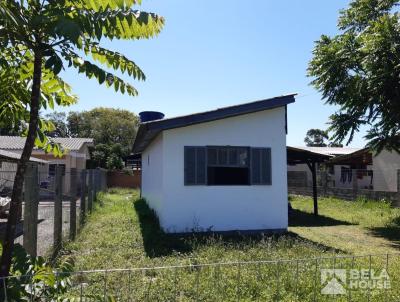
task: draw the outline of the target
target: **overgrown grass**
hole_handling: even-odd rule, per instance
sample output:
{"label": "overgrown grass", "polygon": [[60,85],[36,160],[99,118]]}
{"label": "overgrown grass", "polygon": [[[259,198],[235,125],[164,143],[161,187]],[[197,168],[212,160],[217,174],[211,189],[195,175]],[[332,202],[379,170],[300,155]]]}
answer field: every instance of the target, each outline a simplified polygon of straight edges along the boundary
{"label": "overgrown grass", "polygon": [[[347,268],[355,267],[380,270],[386,266],[386,257],[373,257],[369,264],[369,257],[357,259],[321,259],[321,257],[331,257],[338,252],[342,254],[351,253],[352,249],[346,249],[348,238],[338,238],[329,230],[343,227],[369,230],[379,227],[395,226],[399,212],[381,204],[365,202],[365,208],[361,202],[351,204],[343,201],[323,199],[320,203],[321,218],[315,219],[311,213],[312,199],[295,197],[291,200],[295,210],[291,222],[290,232],[280,236],[270,236],[261,234],[256,236],[245,236],[238,234],[229,236],[192,234],[187,236],[176,236],[165,234],[160,228],[156,217],[139,196],[138,191],[126,190],[113,190],[101,197],[77,240],[67,246],[64,253],[74,256],[76,270],[112,269],[117,268],[141,268],[146,267],[151,269],[123,272],[93,273],[76,277],[77,288],[87,292],[103,292],[112,293],[123,301],[127,301],[128,297],[135,301],[323,301],[330,299],[320,294],[320,268]],[[369,295],[370,301],[399,300],[399,279],[393,273],[392,284],[393,291],[357,291],[352,293],[352,301],[365,301]],[[399,260],[396,256],[388,261],[390,271],[396,272],[400,271]],[[255,261],[278,259],[306,259],[301,261],[265,263]],[[234,262],[230,265],[196,266],[201,264]],[[152,269],[156,266],[184,266],[165,269]],[[253,261],[251,264],[237,264],[241,261]],[[340,298],[336,301],[347,301],[347,297]],[[370,232],[369,237],[373,238],[374,234]],[[357,210],[361,213],[350,213]],[[364,215],[374,216],[369,218]]]}
{"label": "overgrown grass", "polygon": [[363,199],[359,199],[356,201],[345,201],[333,198],[319,198],[319,212],[320,216],[316,218],[312,215],[313,207],[312,199],[308,197],[292,196],[291,203],[294,209],[294,217],[292,217],[290,231],[310,240],[316,242],[350,253],[357,254],[376,253],[397,252],[400,245],[400,209],[392,208],[388,202],[382,201],[370,201]]}

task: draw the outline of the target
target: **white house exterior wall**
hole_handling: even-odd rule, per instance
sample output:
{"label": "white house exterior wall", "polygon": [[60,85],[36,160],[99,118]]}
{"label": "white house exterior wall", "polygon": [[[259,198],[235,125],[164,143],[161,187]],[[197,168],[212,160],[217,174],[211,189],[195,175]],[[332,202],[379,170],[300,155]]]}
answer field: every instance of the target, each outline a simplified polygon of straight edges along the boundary
{"label": "white house exterior wall", "polygon": [[[167,232],[184,232],[193,230],[204,231],[210,230],[216,231],[277,229],[286,229],[288,225],[287,172],[286,161],[285,108],[281,107],[275,109],[258,112],[180,128],[163,131],[162,149],[164,160],[157,165],[157,170],[162,169],[163,181],[163,201],[159,195],[159,186],[160,180],[157,175],[161,175],[160,171],[152,171],[151,175],[157,181],[157,185],[149,186],[145,168],[144,170],[143,193],[147,196],[151,207],[158,208],[161,201],[163,205],[161,209],[162,215],[161,225]],[[260,147],[270,147],[272,155],[272,185],[250,186],[184,186],[184,146],[206,146],[208,145],[222,145]],[[143,165],[146,166],[146,155],[150,152],[155,152],[159,158],[160,149],[154,150],[154,146],[150,146],[144,153]]]}
{"label": "white house exterior wall", "polygon": [[163,220],[163,216],[162,212],[165,205],[164,201],[165,195],[164,196],[165,189],[163,177],[163,173],[165,164],[163,149],[163,133],[160,133],[152,143],[147,148],[142,154],[142,171],[141,178],[142,176],[141,189],[142,195],[146,200],[150,208],[156,211],[161,224]]}
{"label": "white house exterior wall", "polygon": [[373,157],[373,163],[374,177],[373,182],[374,190],[379,191],[390,191],[394,192],[397,191],[397,170],[400,169],[400,155],[394,151],[395,152],[391,152],[387,150],[383,150],[382,152],[375,157]]}

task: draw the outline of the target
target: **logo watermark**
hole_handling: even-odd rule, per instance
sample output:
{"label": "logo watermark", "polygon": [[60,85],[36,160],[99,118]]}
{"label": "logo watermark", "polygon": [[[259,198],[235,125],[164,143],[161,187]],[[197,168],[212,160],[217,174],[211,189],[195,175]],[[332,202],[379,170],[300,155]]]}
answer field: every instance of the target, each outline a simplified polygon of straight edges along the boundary
{"label": "logo watermark", "polygon": [[365,269],[352,269],[348,270],[344,269],[321,269],[321,285],[323,286],[320,293],[327,295],[344,295],[349,290],[357,290],[390,289],[390,279],[386,270],[384,269],[380,271]]}

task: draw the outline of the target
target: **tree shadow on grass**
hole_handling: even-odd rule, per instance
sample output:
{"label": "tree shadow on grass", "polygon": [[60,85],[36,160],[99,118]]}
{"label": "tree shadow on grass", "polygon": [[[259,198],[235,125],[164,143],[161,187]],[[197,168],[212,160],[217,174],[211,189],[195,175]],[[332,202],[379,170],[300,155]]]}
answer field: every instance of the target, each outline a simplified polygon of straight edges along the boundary
{"label": "tree shadow on grass", "polygon": [[[237,231],[227,232],[213,232],[168,234],[163,231],[160,226],[159,221],[154,211],[150,209],[144,199],[140,199],[134,202],[134,206],[138,216],[143,242],[145,252],[148,257],[153,258],[167,256],[173,254],[189,254],[199,247],[215,244],[217,242],[223,242],[224,245],[232,247],[236,246],[241,247],[251,246],[261,241],[265,242],[266,238],[272,241],[277,241],[282,237],[291,238],[293,243],[300,241],[315,245],[325,250],[339,251],[330,247],[319,244],[299,236],[296,233],[288,232],[281,234],[275,234],[266,231],[250,232],[241,232]],[[327,225],[328,221],[330,225],[345,224],[345,223],[332,219],[326,218],[319,218],[319,225]],[[308,222],[316,217],[308,213],[311,217],[306,215],[300,216],[303,218],[308,217]]]}
{"label": "tree shadow on grass", "polygon": [[321,215],[315,216],[314,214],[306,212],[296,209],[291,209],[289,217],[289,226],[296,227],[315,227],[326,226],[349,225],[354,225],[348,222],[339,220],[329,217]]}
{"label": "tree shadow on grass", "polygon": [[395,217],[387,226],[379,227],[375,227],[369,228],[369,230],[373,236],[380,237],[390,241],[390,246],[395,248],[399,248],[400,246],[400,217]]}

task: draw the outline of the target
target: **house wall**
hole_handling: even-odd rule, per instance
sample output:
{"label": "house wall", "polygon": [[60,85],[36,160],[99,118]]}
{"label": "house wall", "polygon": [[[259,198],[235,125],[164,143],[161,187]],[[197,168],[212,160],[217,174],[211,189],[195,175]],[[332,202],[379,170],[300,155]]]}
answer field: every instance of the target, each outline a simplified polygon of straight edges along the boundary
{"label": "house wall", "polygon": [[[282,107],[270,110],[169,130],[163,132],[163,164],[162,169],[164,193],[161,225],[167,232],[182,232],[194,230],[203,231],[209,230],[216,231],[243,230],[286,229],[288,224],[287,168],[286,157],[285,109]],[[272,155],[272,185],[254,186],[184,186],[184,146],[205,146],[207,145],[221,145],[263,147],[270,147]],[[147,151],[143,158],[143,184],[147,183],[145,172]],[[157,169],[151,174],[159,181],[156,174],[161,172]],[[143,192],[148,195],[149,187],[143,186]],[[156,195],[156,200],[161,198]]]}
{"label": "house wall", "polygon": [[163,133],[160,133],[146,149],[142,154],[142,171],[141,194],[146,200],[150,208],[156,211],[161,223],[163,222],[163,215],[162,211],[164,207],[164,201],[165,195],[163,195],[164,190],[163,173],[166,162],[163,151]]}
{"label": "house wall", "polygon": [[374,190],[381,191],[397,192],[397,170],[400,169],[400,155],[394,151],[383,150],[382,152],[373,158],[373,163],[374,177],[373,182]]}

